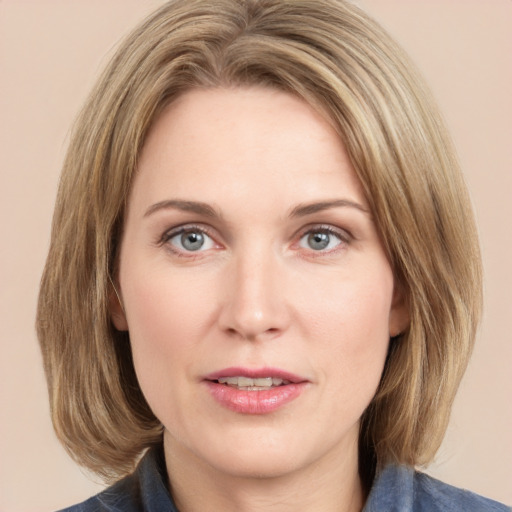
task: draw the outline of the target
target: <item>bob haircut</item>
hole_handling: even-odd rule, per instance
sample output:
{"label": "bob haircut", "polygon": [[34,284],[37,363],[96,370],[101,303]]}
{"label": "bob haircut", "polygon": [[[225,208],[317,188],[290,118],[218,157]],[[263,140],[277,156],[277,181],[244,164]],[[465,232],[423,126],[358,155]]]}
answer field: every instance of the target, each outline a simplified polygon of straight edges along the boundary
{"label": "bob haircut", "polygon": [[444,436],[454,396],[469,359],[481,310],[481,264],[475,225],[468,195],[452,145],[436,106],[408,58],[384,30],[356,6],[342,0],[172,0],[155,12],[127,37],[101,77],[76,122],[64,164],[53,221],[50,250],[42,280],[38,306],[37,327],[48,383],[53,423],[59,439],[76,461],[111,481],[131,471],[144,449],[162,441],[162,426],[147,405],[134,373],[128,333],[117,331],[111,324],[109,306],[115,298],[118,249],[123,232],[124,215],[141,148],[153,123],[165,107],[185,91],[195,88],[259,86],[277,88],[299,97],[323,114],[337,131],[362,184],[398,286],[403,290],[411,321],[406,331],[392,340],[378,392],[362,417],[360,431],[360,460],[362,474],[372,475],[378,465],[393,462],[419,466],[431,461]]}

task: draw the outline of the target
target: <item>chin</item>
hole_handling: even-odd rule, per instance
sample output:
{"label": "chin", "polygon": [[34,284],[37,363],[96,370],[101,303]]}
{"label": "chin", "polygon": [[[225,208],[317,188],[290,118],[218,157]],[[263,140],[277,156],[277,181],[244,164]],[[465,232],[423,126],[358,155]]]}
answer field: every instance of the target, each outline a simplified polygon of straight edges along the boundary
{"label": "chin", "polygon": [[215,472],[234,477],[252,479],[267,479],[280,477],[300,469],[307,461],[305,455],[312,450],[307,450],[306,441],[271,428],[257,429],[231,429],[227,428],[222,432],[216,432],[217,435],[204,435],[192,440],[180,437],[180,442],[176,442],[176,438],[170,440],[169,447],[175,454],[178,449],[186,458],[191,452],[194,456],[196,467],[203,465],[213,468]]}
{"label": "chin", "polygon": [[274,479],[292,474],[305,469],[330,451],[329,443],[315,443],[313,437],[310,432],[300,432],[295,428],[295,436],[292,430],[288,429],[282,431],[274,427],[253,430],[247,429],[226,431],[225,437],[218,439],[216,443],[209,442],[202,454],[206,461],[218,471],[233,477],[252,479]]}
{"label": "chin", "polygon": [[251,451],[246,451],[242,454],[238,453],[232,453],[226,454],[221,458],[215,460],[215,469],[225,474],[244,479],[253,479],[258,480],[269,479],[274,479],[285,476],[301,469],[306,461],[300,461],[295,458],[290,456],[290,453],[274,453],[264,450],[257,450]]}

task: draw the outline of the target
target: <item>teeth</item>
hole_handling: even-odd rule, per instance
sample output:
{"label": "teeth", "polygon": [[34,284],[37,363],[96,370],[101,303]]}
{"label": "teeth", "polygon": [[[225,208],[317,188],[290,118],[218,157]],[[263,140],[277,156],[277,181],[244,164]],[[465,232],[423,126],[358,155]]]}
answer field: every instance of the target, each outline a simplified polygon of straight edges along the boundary
{"label": "teeth", "polygon": [[218,382],[229,386],[252,391],[265,389],[269,389],[274,386],[279,386],[283,384],[288,384],[290,382],[276,377],[250,378],[243,376],[239,376],[237,377],[222,377],[218,379]]}

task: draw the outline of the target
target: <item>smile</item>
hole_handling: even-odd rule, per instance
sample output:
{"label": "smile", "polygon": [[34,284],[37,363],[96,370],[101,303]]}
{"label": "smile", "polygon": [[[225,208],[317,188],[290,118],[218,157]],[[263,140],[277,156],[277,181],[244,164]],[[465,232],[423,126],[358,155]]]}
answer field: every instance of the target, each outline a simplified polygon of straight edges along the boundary
{"label": "smile", "polygon": [[249,391],[257,391],[268,390],[274,387],[290,384],[292,382],[276,377],[269,377],[251,378],[243,376],[238,376],[234,377],[222,377],[218,379],[218,383],[239,389]]}
{"label": "smile", "polygon": [[242,368],[230,368],[208,375],[204,381],[211,397],[223,407],[240,414],[255,415],[267,414],[278,410],[291,402],[300,396],[308,384],[308,380],[281,370],[265,368],[257,370]]}

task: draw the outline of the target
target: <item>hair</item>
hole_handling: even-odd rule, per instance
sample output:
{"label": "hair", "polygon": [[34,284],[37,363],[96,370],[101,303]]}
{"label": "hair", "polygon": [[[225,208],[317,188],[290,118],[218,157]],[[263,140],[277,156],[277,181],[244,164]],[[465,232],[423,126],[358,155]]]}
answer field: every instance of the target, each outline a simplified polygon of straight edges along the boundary
{"label": "hair", "polygon": [[455,394],[469,358],[481,310],[481,265],[476,231],[469,199],[452,144],[431,95],[404,52],[377,23],[353,4],[341,0],[173,0],[156,11],[126,38],[99,80],[76,122],[63,168],[54,215],[50,248],[39,295],[37,327],[47,377],[53,423],[59,439],[77,462],[111,481],[130,472],[144,449],[161,442],[163,429],[144,399],[134,371],[128,333],[115,330],[109,311],[127,200],[137,168],[137,160],[149,129],[165,107],[185,91],[195,88],[259,86],[277,88],[300,97],[328,118],[343,142],[364,190],[398,285],[403,289],[411,323],[405,332],[392,340],[378,392],[360,420],[360,470],[370,476],[376,465],[391,462],[421,466],[432,460],[443,438]]}

